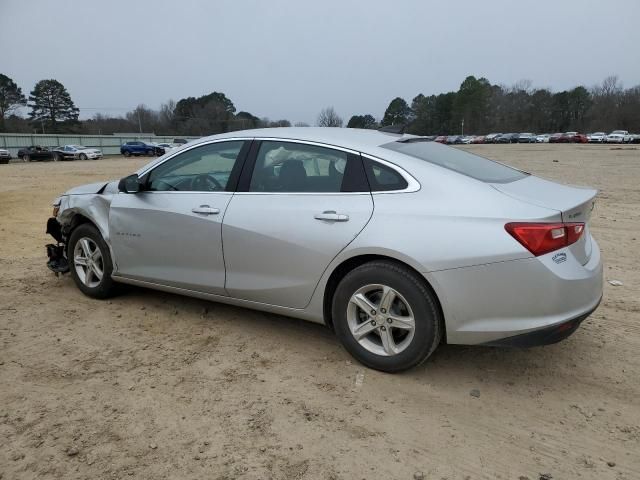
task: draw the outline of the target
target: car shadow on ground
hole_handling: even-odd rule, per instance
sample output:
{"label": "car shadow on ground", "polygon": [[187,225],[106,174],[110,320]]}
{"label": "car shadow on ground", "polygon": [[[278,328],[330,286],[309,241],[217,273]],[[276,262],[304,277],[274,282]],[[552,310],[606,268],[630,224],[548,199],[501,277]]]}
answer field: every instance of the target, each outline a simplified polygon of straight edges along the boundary
{"label": "car shadow on ground", "polygon": [[[581,355],[588,354],[589,342],[584,342],[580,330],[571,337],[559,344],[529,348],[503,348],[480,346],[469,346],[441,344],[426,362],[400,375],[419,380],[450,382],[452,378],[464,381],[496,382],[511,386],[525,382],[533,376],[540,377],[539,387],[543,387],[545,375],[552,381],[564,369],[569,374]],[[167,310],[178,308],[187,315],[178,316],[181,322],[202,322],[201,312],[207,311],[207,325],[213,332],[224,323],[249,335],[255,335],[255,349],[260,349],[262,335],[273,334],[273,342],[284,342],[292,348],[292,356],[302,354],[312,346],[314,353],[330,362],[343,361],[357,363],[342,346],[330,328],[326,326],[285,316],[214,302],[136,287],[127,287],[120,297],[113,300],[126,303],[166,305]],[[265,321],[269,325],[265,331]]]}

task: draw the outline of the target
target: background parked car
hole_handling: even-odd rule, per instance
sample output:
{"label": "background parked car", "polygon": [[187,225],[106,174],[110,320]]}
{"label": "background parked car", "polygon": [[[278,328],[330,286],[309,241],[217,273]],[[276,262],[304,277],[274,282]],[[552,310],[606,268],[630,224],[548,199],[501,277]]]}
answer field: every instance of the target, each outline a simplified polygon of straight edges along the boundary
{"label": "background parked car", "polygon": [[549,134],[538,134],[535,139],[536,143],[549,143],[549,140],[551,135]]}
{"label": "background parked car", "polygon": [[587,135],[588,141],[590,143],[602,143],[605,141],[606,137],[606,133],[604,132],[595,132]]}
{"label": "background parked car", "polygon": [[447,136],[444,136],[440,135],[442,136],[437,136],[434,141],[439,143],[446,144],[447,138]]}
{"label": "background parked car", "polygon": [[640,134],[635,134],[631,135],[631,143],[636,144],[640,143]]}
{"label": "background parked car", "polygon": [[473,139],[471,143],[476,144],[484,144],[485,142],[485,136],[480,135],[478,136],[473,137]]}
{"label": "background parked car", "polygon": [[120,149],[120,153],[126,157],[133,156],[147,155],[151,156],[156,155],[163,155],[165,152],[163,148],[154,144],[140,141],[129,141],[122,145]]}
{"label": "background parked car", "polygon": [[536,142],[536,138],[534,134],[532,133],[523,133],[519,134],[518,139],[517,138],[518,143],[534,143]]}
{"label": "background parked car", "polygon": [[507,133],[501,135],[496,139],[495,143],[518,143],[519,133]]}
{"label": "background parked car", "polygon": [[471,144],[473,140],[476,137],[469,135],[459,136],[455,143],[458,144]]}
{"label": "background parked car", "polygon": [[495,143],[496,138],[503,134],[501,133],[491,133],[485,136],[485,142],[483,143]]}
{"label": "background parked car", "polygon": [[9,151],[5,149],[0,149],[0,164],[8,164],[10,159],[12,158]]}
{"label": "background parked car", "polygon": [[165,152],[166,153],[172,150],[174,150],[182,146],[184,144],[168,143],[160,143],[156,146],[163,148]]}
{"label": "background parked car", "polygon": [[628,131],[624,130],[616,130],[609,134],[606,138],[606,143],[629,143],[632,138]]}
{"label": "background parked car", "polygon": [[549,143],[559,143],[559,139],[565,134],[562,133],[553,133],[555,134],[551,134],[549,138]]}
{"label": "background parked car", "polygon": [[587,143],[588,141],[586,135],[576,132],[566,132],[562,134],[558,140],[558,143]]}
{"label": "background parked car", "polygon": [[18,157],[26,162],[32,161],[51,160],[55,160],[53,153],[48,148],[39,146],[32,146],[23,148],[18,151]]}
{"label": "background parked car", "polygon": [[102,152],[99,150],[86,147],[79,145],[64,145],[66,146],[53,148],[52,150],[55,160],[69,160],[80,159],[78,160],[97,159],[102,158]]}

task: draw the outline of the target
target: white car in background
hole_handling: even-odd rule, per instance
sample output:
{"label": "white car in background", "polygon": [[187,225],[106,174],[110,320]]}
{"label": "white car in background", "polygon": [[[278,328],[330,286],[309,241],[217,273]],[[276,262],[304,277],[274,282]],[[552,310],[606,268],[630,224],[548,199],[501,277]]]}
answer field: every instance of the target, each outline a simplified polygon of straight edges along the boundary
{"label": "white car in background", "polygon": [[169,143],[160,143],[156,145],[164,149],[166,153],[174,150],[182,146],[181,144]]}
{"label": "white car in background", "polygon": [[12,158],[10,153],[8,150],[4,149],[0,149],[0,164],[8,164],[10,159]]}
{"label": "white car in background", "polygon": [[94,160],[102,158],[103,155],[101,150],[87,147],[80,145],[64,145],[66,146],[55,148],[52,151],[54,156],[54,160],[73,160],[77,159],[81,160],[85,160],[89,159]]}
{"label": "white car in background", "polygon": [[535,137],[535,142],[538,143],[549,143],[550,134],[540,134]]}
{"label": "white car in background", "polygon": [[587,135],[589,144],[590,143],[604,143],[607,137],[607,136],[605,132],[596,132],[588,135]]}
{"label": "white car in background", "polygon": [[628,131],[624,130],[616,130],[606,136],[606,143],[629,143],[631,140],[631,136]]}

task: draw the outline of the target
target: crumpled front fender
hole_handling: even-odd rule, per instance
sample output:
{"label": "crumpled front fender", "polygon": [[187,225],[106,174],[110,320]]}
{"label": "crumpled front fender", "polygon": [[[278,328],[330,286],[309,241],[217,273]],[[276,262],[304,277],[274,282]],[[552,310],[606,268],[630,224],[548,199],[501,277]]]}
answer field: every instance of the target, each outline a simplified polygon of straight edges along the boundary
{"label": "crumpled front fender", "polygon": [[109,246],[111,245],[108,225],[110,204],[113,196],[110,194],[86,194],[82,195],[65,195],[60,198],[60,207],[57,219],[63,229],[63,233],[73,225],[75,216],[80,215],[86,218],[96,225],[105,241]]}

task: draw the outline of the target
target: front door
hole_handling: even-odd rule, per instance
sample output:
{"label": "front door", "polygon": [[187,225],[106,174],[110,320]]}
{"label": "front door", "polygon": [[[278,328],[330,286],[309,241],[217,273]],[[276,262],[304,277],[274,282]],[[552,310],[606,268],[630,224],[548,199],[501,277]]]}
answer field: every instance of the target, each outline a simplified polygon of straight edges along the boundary
{"label": "front door", "polygon": [[120,193],[114,196],[110,209],[109,228],[114,258],[115,275],[208,293],[224,294],[225,274],[222,246],[221,223],[235,187],[233,178],[238,176],[248,145],[243,141],[225,141],[197,146],[187,150],[154,167],[149,173],[144,175],[144,190],[136,194]]}
{"label": "front door", "polygon": [[359,155],[339,150],[300,142],[262,141],[255,157],[247,161],[239,190],[232,198],[224,218],[223,229],[224,252],[227,271],[226,290],[230,296],[263,303],[294,308],[303,308],[308,304],[319,280],[332,259],[362,231],[372,215],[373,203]]}

